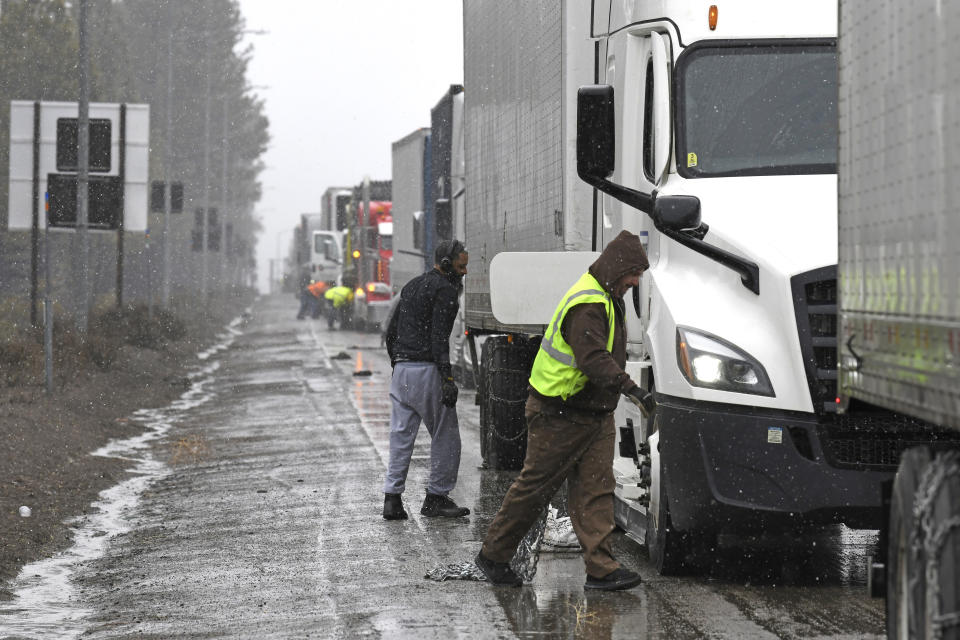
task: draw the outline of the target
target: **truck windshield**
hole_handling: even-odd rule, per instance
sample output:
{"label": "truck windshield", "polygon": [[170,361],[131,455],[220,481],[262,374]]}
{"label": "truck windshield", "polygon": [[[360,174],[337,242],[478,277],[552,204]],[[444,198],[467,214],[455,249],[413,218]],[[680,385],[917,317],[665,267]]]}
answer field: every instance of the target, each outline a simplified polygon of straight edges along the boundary
{"label": "truck windshield", "polygon": [[677,70],[679,80],[677,142],[678,170],[684,177],[829,173],[836,173],[837,143],[837,68],[835,47],[829,44],[779,45],[757,46],[707,46],[691,49],[680,59]]}

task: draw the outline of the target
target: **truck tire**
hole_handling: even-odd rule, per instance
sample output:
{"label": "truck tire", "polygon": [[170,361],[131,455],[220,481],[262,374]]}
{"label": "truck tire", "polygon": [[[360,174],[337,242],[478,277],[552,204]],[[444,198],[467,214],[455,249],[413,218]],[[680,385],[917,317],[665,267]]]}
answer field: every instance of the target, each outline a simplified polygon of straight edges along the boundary
{"label": "truck tire", "polygon": [[486,455],[485,462],[488,468],[502,470],[519,470],[522,466],[526,451],[526,426],[524,416],[524,408],[527,396],[527,386],[533,359],[537,349],[532,341],[514,336],[512,341],[506,336],[495,336],[484,343],[483,351],[489,365],[483,369],[487,424],[486,437]]}
{"label": "truck tire", "polygon": [[941,452],[931,463],[929,450],[921,447],[909,450],[903,455],[894,483],[891,508],[888,567],[887,638],[943,638],[953,640],[960,638],[960,507],[960,451]]}
{"label": "truck tire", "polygon": [[[931,504],[930,519],[934,526],[927,536],[927,566],[936,568],[936,584],[927,588],[927,601],[933,604],[934,615],[939,620],[951,620],[941,627],[939,637],[945,640],[960,640],[960,452],[953,451],[939,454],[934,464],[939,466],[935,471],[943,473],[935,499]],[[934,637],[934,630],[928,627],[928,637]]]}
{"label": "truck tire", "polygon": [[660,575],[688,575],[694,571],[695,566],[690,557],[696,547],[697,536],[691,532],[678,531],[673,527],[670,515],[669,500],[665,491],[661,489],[656,520],[648,510],[646,542],[648,553],[651,563]]}
{"label": "truck tire", "polygon": [[[669,500],[666,488],[666,478],[662,462],[659,466],[660,475],[656,483],[659,495],[655,514],[648,507],[645,540],[649,559],[660,575],[687,575],[693,573],[696,565],[691,557],[704,541],[708,539],[707,533],[700,533],[679,531],[674,528],[670,514]],[[655,413],[653,428],[648,431],[652,435],[658,428],[657,417]],[[652,387],[648,390],[652,393],[656,390]],[[651,482],[651,489],[655,486]]]}
{"label": "truck tire", "polygon": [[924,612],[925,581],[920,558],[910,549],[918,541],[919,525],[914,516],[914,506],[922,475],[931,464],[930,452],[924,447],[911,448],[903,454],[895,477],[891,498],[888,544],[887,573],[887,638],[920,638],[921,629],[916,626],[919,621],[917,612]]}

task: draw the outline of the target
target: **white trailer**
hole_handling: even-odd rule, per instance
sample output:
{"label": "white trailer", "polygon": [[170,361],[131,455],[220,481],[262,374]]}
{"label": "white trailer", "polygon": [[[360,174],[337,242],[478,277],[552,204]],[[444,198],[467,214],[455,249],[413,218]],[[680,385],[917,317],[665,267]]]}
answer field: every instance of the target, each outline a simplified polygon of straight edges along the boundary
{"label": "white trailer", "polygon": [[837,219],[836,184],[836,0],[813,0],[786,12],[780,4],[757,0],[701,5],[684,1],[541,0],[522,3],[464,2],[467,178],[466,242],[471,248],[470,274],[466,281],[466,315],[469,329],[507,334],[486,341],[478,374],[485,459],[494,466],[519,466],[523,453],[522,405],[533,355],[559,296],[602,248],[624,228],[645,240],[651,265],[635,295],[627,297],[628,373],[658,396],[659,411],[649,423],[627,402],[617,410],[619,456],[615,459],[617,523],[647,545],[654,565],[663,573],[682,570],[723,531],[790,530],[800,525],[844,523],[855,528],[879,528],[883,516],[880,485],[891,480],[896,467],[869,443],[903,426],[903,417],[860,407],[838,416],[836,312]]}
{"label": "white trailer", "polygon": [[425,271],[425,230],[425,193],[431,187],[429,158],[430,154],[430,128],[419,128],[392,144],[392,167],[393,205],[391,211],[393,219],[393,252],[390,265],[391,287],[395,296],[408,281]]}
{"label": "white trailer", "polygon": [[888,638],[960,638],[960,446],[960,233],[960,184],[953,173],[957,164],[960,124],[957,114],[955,70],[960,62],[960,47],[955,28],[960,22],[960,4],[926,0],[912,3],[908,13],[864,0],[841,0],[839,48],[839,305],[840,365],[839,396],[844,410],[852,411],[860,404],[876,405],[919,418],[911,427],[880,436],[870,443],[900,467],[887,494],[891,500],[888,523],[881,536],[887,562],[875,561],[870,573],[876,596],[886,581]]}

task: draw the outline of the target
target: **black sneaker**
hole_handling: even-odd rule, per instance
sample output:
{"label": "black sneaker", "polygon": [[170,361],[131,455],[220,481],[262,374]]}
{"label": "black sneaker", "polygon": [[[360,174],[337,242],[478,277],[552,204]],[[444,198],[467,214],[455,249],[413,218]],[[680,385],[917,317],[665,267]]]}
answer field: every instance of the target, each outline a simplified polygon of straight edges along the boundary
{"label": "black sneaker", "polygon": [[470,511],[468,508],[458,506],[453,500],[446,496],[427,493],[420,512],[423,516],[432,517],[460,517],[469,515]]}
{"label": "black sneaker", "polygon": [[513,571],[508,563],[503,563],[492,561],[484,556],[480,550],[475,559],[475,564],[486,577],[491,584],[497,585],[518,586],[522,586],[522,579]]}
{"label": "black sneaker", "polygon": [[585,589],[608,590],[608,591],[629,589],[641,583],[641,577],[639,574],[622,567],[621,567],[602,578],[595,578],[588,575],[584,587]]}
{"label": "black sneaker", "polygon": [[385,493],[384,496],[383,518],[387,520],[398,520],[407,519],[408,515],[404,508],[400,494]]}

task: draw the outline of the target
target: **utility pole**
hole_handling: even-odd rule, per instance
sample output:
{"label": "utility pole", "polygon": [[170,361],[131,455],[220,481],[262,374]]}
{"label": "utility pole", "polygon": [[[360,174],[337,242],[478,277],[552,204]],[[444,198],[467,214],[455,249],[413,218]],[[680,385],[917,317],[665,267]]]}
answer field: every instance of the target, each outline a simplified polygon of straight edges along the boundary
{"label": "utility pole", "polygon": [[173,34],[173,2],[167,2],[168,20],[167,92],[166,103],[166,122],[164,152],[164,220],[162,236],[163,249],[162,304],[166,309],[169,305],[170,291],[170,219],[172,203],[172,173],[171,150],[173,138],[172,127],[173,92],[173,58],[172,54]]}
{"label": "utility pole", "polygon": [[203,160],[203,208],[201,216],[202,229],[201,234],[202,239],[201,254],[202,269],[201,276],[201,303],[205,304],[207,300],[208,261],[207,256],[209,208],[210,200],[209,171],[210,167],[210,95],[211,91],[210,84],[210,60],[209,33],[205,32],[205,67],[206,71],[205,88],[205,108]]}
{"label": "utility pole", "polygon": [[77,239],[80,245],[80,303],[78,315],[79,330],[85,334],[88,328],[88,317],[90,292],[88,214],[89,160],[89,56],[86,29],[87,25],[87,0],[79,0],[79,81],[80,93],[78,123],[78,172],[77,195]]}
{"label": "utility pole", "polygon": [[222,154],[222,176],[220,213],[218,219],[220,227],[220,274],[221,286],[225,287],[231,279],[229,275],[229,257],[227,253],[227,241],[226,228],[228,189],[228,124],[229,102],[228,96],[223,96]]}

